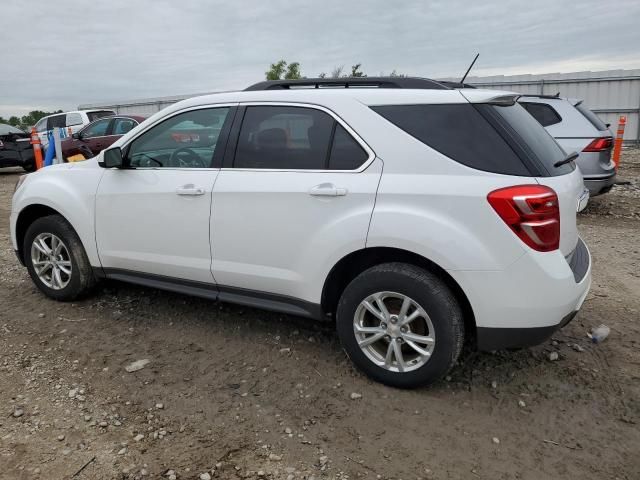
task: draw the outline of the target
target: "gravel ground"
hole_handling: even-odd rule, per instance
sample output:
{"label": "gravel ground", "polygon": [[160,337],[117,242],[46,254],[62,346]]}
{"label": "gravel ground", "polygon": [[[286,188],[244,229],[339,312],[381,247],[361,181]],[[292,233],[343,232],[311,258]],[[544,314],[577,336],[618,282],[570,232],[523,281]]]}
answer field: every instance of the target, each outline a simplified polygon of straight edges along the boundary
{"label": "gravel ground", "polygon": [[[71,304],[53,302],[37,292],[11,249],[8,227],[10,200],[19,171],[0,170],[0,479],[129,479],[154,478],[205,479],[349,479],[362,478],[403,479],[640,479],[640,325],[640,150],[625,150],[619,177],[628,184],[616,186],[609,194],[593,199],[579,219],[580,230],[592,252],[595,267],[592,291],[576,319],[545,344],[528,350],[490,354],[466,353],[448,379],[426,390],[398,391],[373,383],[354,370],[341,350],[332,327],[281,315],[117,283],[107,283],[91,298]],[[602,322],[612,328],[609,338],[600,345],[591,344],[585,333]],[[132,362],[149,360],[140,370],[129,372]]]}

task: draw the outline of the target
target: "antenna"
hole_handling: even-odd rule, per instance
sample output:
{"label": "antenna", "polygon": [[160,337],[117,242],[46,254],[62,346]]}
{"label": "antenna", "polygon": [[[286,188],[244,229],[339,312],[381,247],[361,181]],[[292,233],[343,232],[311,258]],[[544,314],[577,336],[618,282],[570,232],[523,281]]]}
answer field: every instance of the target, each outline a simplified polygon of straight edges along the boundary
{"label": "antenna", "polygon": [[463,86],[464,82],[479,56],[479,53],[477,53],[474,59],[471,64],[468,68],[466,72],[462,78],[459,83]]}

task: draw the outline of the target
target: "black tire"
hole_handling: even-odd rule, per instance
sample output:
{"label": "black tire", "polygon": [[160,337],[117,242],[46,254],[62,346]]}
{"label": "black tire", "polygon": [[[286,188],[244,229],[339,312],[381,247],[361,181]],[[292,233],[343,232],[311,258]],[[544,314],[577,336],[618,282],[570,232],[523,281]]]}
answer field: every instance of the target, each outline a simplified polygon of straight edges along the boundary
{"label": "black tire", "polygon": [[[345,352],[359,369],[372,379],[390,386],[401,388],[414,388],[430,384],[441,378],[453,367],[463,347],[464,333],[464,324],[462,310],[454,295],[444,282],[434,274],[411,264],[399,263],[387,263],[370,268],[359,275],[346,287],[340,299],[337,309],[337,331]],[[378,365],[367,356],[360,347],[354,331],[354,317],[360,303],[372,294],[386,291],[406,295],[419,304],[428,315],[435,331],[435,342],[429,359],[421,366],[411,371],[395,372]]]}
{"label": "black tire", "polygon": [[25,172],[30,173],[36,170],[35,164],[33,163],[24,163],[22,167]]}
{"label": "black tire", "polygon": [[[29,227],[25,235],[23,246],[23,253],[26,266],[33,281],[42,292],[51,298],[61,301],[71,301],[90,292],[96,282],[93,272],[84,248],[77,234],[65,218],[60,215],[52,215],[36,219]],[[44,233],[49,233],[54,235],[62,241],[68,252],[71,265],[71,274],[65,287],[60,289],[54,289],[44,283],[39,277],[35,270],[32,257],[32,245],[35,238]]]}

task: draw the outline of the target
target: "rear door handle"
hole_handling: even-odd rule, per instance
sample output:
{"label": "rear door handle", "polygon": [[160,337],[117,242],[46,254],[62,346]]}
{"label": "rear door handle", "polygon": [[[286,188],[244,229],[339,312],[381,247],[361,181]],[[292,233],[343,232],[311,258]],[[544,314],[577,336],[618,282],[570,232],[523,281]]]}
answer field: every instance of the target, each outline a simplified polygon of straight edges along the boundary
{"label": "rear door handle", "polygon": [[323,183],[313,187],[309,190],[309,194],[313,196],[345,196],[349,191],[345,188],[337,187],[331,183]]}
{"label": "rear door handle", "polygon": [[176,194],[184,196],[197,196],[205,194],[205,190],[192,184],[187,184],[182,186],[181,186],[176,189]]}

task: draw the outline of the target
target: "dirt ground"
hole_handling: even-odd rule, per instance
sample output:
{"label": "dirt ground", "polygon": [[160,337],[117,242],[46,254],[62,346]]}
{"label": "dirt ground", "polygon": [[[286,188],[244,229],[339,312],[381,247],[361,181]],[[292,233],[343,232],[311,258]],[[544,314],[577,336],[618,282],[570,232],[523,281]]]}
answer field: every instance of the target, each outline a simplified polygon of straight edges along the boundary
{"label": "dirt ground", "polygon": [[[523,351],[479,354],[467,352],[449,378],[425,390],[399,391],[372,382],[356,371],[345,356],[330,325],[118,283],[106,283],[94,297],[73,304],[57,303],[39,293],[15,258],[10,243],[8,226],[11,194],[21,171],[0,170],[0,479],[61,479],[198,478],[341,479],[639,479],[640,471],[640,150],[625,150],[618,179],[628,184],[616,186],[609,194],[593,199],[579,219],[580,231],[591,250],[594,263],[592,290],[577,318],[544,345]],[[612,328],[609,338],[602,344],[591,344],[585,333],[602,322]],[[129,374],[124,367],[142,358],[150,361],[143,369]],[[550,361],[549,353],[558,352],[558,360]]]}

